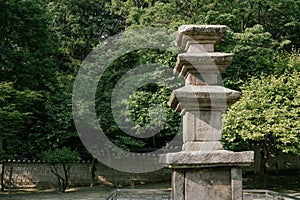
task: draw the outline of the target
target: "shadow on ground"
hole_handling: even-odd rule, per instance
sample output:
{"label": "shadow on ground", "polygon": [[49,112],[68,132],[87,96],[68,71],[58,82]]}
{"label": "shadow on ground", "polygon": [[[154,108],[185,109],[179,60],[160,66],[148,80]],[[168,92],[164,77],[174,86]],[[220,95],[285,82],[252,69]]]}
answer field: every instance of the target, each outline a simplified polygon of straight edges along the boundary
{"label": "shadow on ground", "polygon": [[250,174],[245,174],[243,177],[243,188],[248,189],[264,189],[285,193],[300,193],[300,175],[299,171],[291,171],[289,172],[282,173],[277,174],[271,173],[269,174],[265,177],[260,175]]}

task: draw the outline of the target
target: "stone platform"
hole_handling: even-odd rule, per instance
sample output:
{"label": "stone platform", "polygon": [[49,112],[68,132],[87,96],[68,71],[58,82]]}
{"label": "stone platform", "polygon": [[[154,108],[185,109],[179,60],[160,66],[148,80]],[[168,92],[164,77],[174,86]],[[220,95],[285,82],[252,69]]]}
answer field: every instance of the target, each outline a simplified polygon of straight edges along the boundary
{"label": "stone platform", "polygon": [[168,166],[174,168],[190,168],[191,166],[194,168],[220,167],[225,166],[248,166],[254,162],[254,151],[235,152],[224,150],[215,150],[213,151],[183,151],[175,153],[170,153],[161,155],[160,160],[161,163],[165,163]]}

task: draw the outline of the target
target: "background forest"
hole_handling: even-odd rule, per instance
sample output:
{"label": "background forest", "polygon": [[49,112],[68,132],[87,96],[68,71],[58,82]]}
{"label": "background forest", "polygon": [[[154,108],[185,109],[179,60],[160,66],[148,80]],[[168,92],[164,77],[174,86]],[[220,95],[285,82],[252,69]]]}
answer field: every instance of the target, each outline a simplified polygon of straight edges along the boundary
{"label": "background forest", "polygon": [[[64,154],[72,154],[71,158],[77,158],[72,153],[76,152],[83,158],[88,155],[80,140],[74,125],[72,114],[72,88],[77,72],[86,56],[101,42],[116,34],[139,27],[162,27],[176,31],[179,26],[185,24],[223,24],[230,27],[217,51],[235,53],[233,62],[222,75],[225,87],[242,91],[243,95],[240,101],[232,106],[224,118],[223,136],[224,144],[227,149],[242,150],[250,149],[254,146],[259,146],[265,163],[271,155],[282,152],[300,155],[300,59],[299,51],[300,41],[300,0],[163,0],[12,0],[0,0],[0,159],[18,158],[37,159],[47,157],[47,152],[54,152],[60,154],[58,150],[62,149]],[[165,87],[157,85],[148,85],[133,93],[128,103],[131,116],[138,126],[145,126],[149,121],[149,108],[160,102],[169,114],[164,129],[158,134],[148,139],[138,139],[123,133],[113,120],[110,105],[111,91],[120,77],[135,65],[154,62],[173,67],[177,58],[172,53],[146,49],[128,53],[116,61],[109,67],[113,69],[99,80],[96,102],[99,121],[107,136],[116,144],[124,149],[132,151],[142,151],[163,147],[179,130],[180,116],[166,106],[170,93]],[[261,169],[266,171],[266,164]]]}

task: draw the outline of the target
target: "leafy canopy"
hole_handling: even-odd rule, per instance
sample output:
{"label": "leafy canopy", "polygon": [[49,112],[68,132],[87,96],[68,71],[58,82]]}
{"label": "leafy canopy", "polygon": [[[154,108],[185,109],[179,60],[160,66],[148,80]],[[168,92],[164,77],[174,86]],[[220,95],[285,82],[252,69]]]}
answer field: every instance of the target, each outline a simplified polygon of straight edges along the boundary
{"label": "leafy canopy", "polygon": [[[299,54],[294,54],[288,57],[289,62],[286,63],[286,58],[281,58],[277,64],[277,68],[286,68],[285,74],[262,76],[258,78],[252,78],[250,82],[246,84],[242,87],[243,94],[241,99],[231,107],[225,116],[224,127],[224,141],[227,147],[231,149],[249,149],[253,145],[268,146],[270,152],[274,153],[279,152],[291,152],[300,155],[300,123],[299,119],[300,113],[300,71],[298,70],[300,65],[299,58]],[[285,63],[284,67],[279,65]]]}
{"label": "leafy canopy", "polygon": [[40,159],[50,164],[68,163],[77,162],[79,157],[77,152],[70,149],[66,147],[62,147],[64,148],[58,149],[59,148],[52,150],[44,151],[39,155]]}

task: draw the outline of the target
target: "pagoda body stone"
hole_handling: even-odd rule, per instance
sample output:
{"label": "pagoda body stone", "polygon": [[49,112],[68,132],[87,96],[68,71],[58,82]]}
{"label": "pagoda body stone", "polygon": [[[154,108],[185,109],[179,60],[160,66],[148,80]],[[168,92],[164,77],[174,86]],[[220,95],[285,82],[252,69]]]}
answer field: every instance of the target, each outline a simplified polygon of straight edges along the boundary
{"label": "pagoda body stone", "polygon": [[227,53],[214,52],[215,43],[218,43],[226,32],[227,27],[222,25],[185,25],[179,27],[176,39],[177,45],[183,52],[178,55],[174,72],[185,79],[185,86],[181,88],[174,90],[169,101],[169,105],[181,113],[183,125],[183,142],[182,151],[174,153],[161,154],[160,161],[173,170],[172,175],[172,200],[206,200],[210,199],[219,200],[237,200],[242,199],[242,172],[241,167],[250,165],[254,160],[254,155],[252,151],[240,152],[235,152],[224,150],[221,142],[222,136],[222,116],[227,108],[240,98],[240,92],[223,87],[220,74],[231,62],[233,58],[233,54]]}

